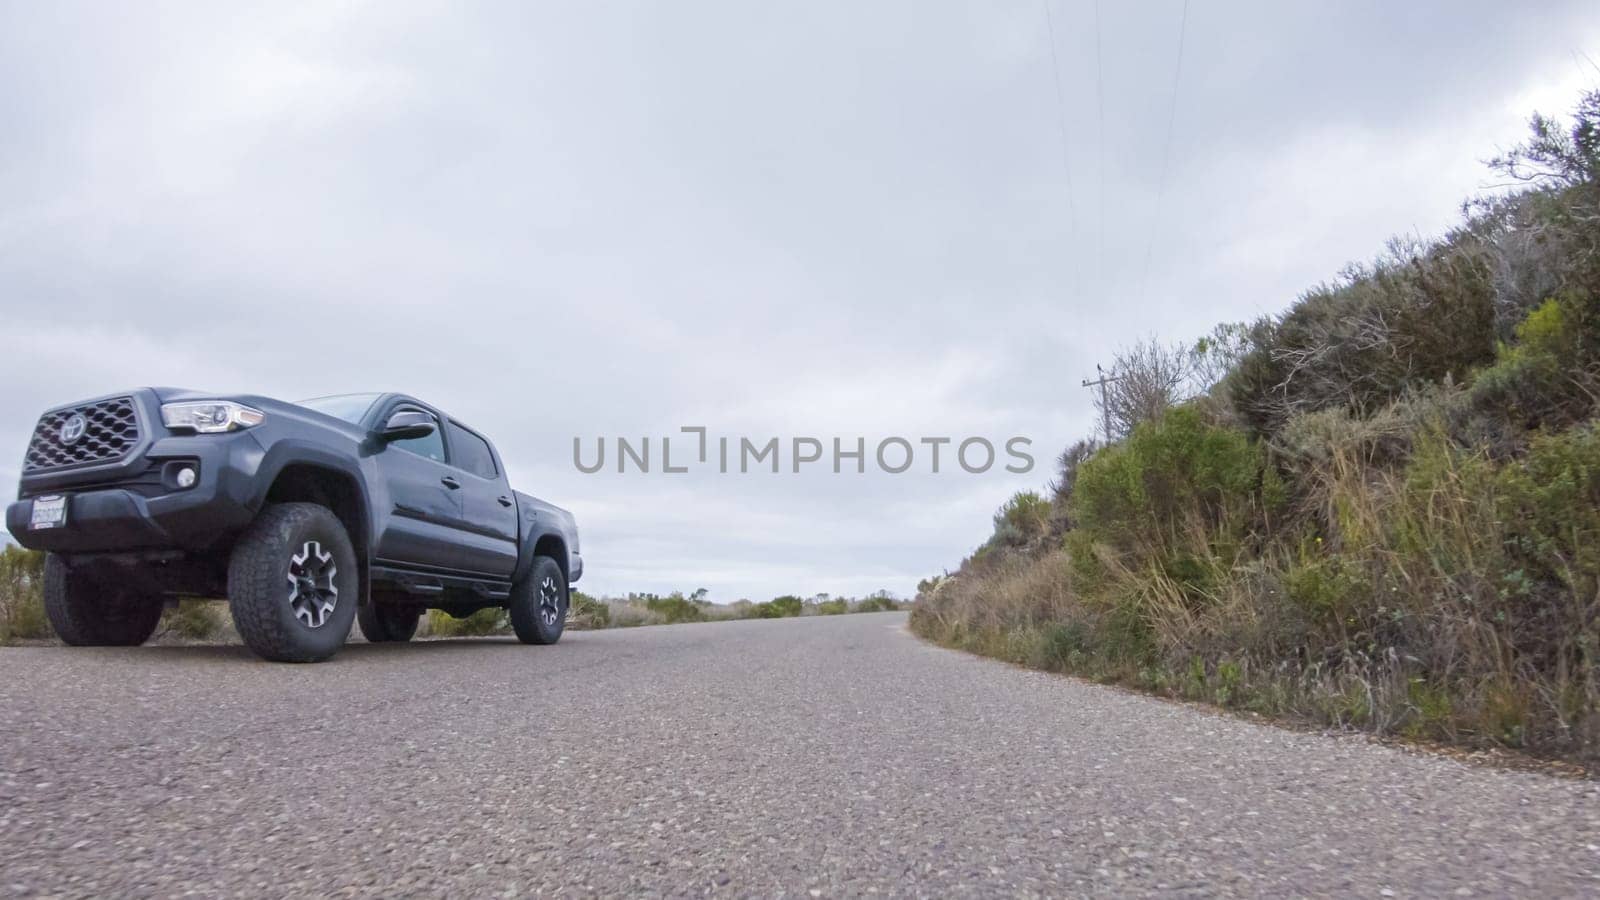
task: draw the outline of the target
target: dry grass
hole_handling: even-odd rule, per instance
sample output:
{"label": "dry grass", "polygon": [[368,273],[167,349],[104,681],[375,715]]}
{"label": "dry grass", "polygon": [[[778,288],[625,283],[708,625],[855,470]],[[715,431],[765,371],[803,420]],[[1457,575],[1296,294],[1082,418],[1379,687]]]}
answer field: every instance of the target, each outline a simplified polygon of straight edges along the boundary
{"label": "dry grass", "polygon": [[1405,466],[1379,465],[1363,441],[1327,443],[1325,454],[1294,472],[1300,491],[1293,511],[1239,539],[1239,523],[1186,515],[1158,541],[1120,547],[1082,529],[1068,533],[1067,545],[1039,553],[989,554],[920,596],[912,621],[917,632],[944,643],[1030,665],[1339,727],[1476,745],[1498,745],[1593,761],[1600,750],[1600,549],[1600,436],[1585,428],[1538,442],[1527,459],[1496,462],[1436,435],[1415,437],[1416,448]]}

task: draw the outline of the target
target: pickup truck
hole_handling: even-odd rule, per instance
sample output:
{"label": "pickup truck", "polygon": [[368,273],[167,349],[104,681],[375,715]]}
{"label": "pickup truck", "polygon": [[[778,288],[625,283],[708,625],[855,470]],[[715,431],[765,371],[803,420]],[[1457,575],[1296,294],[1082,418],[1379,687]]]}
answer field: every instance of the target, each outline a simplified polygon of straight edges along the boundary
{"label": "pickup truck", "polygon": [[236,628],[251,650],[270,661],[323,661],[343,646],[354,620],[371,642],[407,641],[414,636],[423,610],[437,608],[459,618],[489,607],[506,608],[516,636],[526,644],[554,644],[564,629],[569,587],[584,569],[571,513],[510,488],[499,454],[482,434],[416,398],[394,393],[351,394],[289,403],[258,396],[225,396],[173,388],[141,388],[50,409],[38,421],[24,456],[17,501],[6,508],[6,528],[23,546],[47,552],[43,583],[46,613],[56,633],[68,645],[138,645],[151,637],[164,606],[182,597],[227,598]]}

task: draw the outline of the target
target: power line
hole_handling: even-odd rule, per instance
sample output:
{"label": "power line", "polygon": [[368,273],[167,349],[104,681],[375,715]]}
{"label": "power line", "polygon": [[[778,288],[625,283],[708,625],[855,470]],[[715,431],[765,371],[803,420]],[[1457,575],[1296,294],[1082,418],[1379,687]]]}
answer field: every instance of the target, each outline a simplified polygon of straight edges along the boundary
{"label": "power line", "polygon": [[1168,175],[1170,155],[1174,132],[1178,94],[1181,82],[1181,71],[1186,35],[1186,26],[1190,0],[1184,0],[1180,21],[1179,37],[1173,83],[1170,99],[1169,118],[1163,152],[1161,169],[1155,206],[1147,239],[1147,249],[1140,286],[1140,300],[1144,298],[1147,285],[1155,238],[1160,225],[1160,216]]}
{"label": "power line", "polygon": [[1067,196],[1072,236],[1076,236],[1076,214],[1070,162],[1068,132],[1064,96],[1062,86],[1051,4],[1051,0],[1042,0],[1047,23],[1047,30],[1050,46],[1053,81],[1057,103],[1057,118],[1061,141],[1061,153]]}
{"label": "power line", "polygon": [[1095,0],[1094,5],[1097,111],[1098,109],[1097,149],[1099,176],[1098,205],[1097,291],[1104,285],[1104,265],[1105,223],[1104,219],[1106,174],[1105,169],[1104,139],[1105,129],[1100,4],[1099,0]]}

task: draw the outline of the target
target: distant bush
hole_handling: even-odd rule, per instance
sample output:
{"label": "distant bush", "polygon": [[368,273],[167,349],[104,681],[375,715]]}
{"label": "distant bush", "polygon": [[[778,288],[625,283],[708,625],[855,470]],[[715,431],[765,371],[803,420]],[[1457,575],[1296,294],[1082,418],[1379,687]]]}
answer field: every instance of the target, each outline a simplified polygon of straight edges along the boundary
{"label": "distant bush", "polygon": [[894,598],[882,593],[868,596],[857,602],[853,611],[857,613],[867,613],[887,611],[895,611],[900,608],[898,603]]}
{"label": "distant bush", "polygon": [[44,554],[12,545],[0,546],[0,644],[15,639],[34,639],[50,637],[52,633],[44,611],[42,590]]}
{"label": "distant bush", "polygon": [[804,603],[799,596],[785,595],[766,602],[754,604],[752,608],[754,618],[778,618],[798,616],[802,614]]}
{"label": "distant bush", "polygon": [[567,627],[582,629],[602,629],[610,626],[611,618],[611,609],[609,605],[581,591],[574,589],[569,591],[569,607],[567,619]]}
{"label": "distant bush", "polygon": [[623,600],[609,602],[610,614],[609,612],[610,627],[625,628],[653,625],[665,624],[666,620],[658,613],[652,611],[639,604]]}
{"label": "distant bush", "polygon": [[668,624],[701,621],[705,618],[703,606],[686,597],[681,592],[675,592],[667,596],[648,595],[643,597],[645,608],[659,616]]}
{"label": "distant bush", "polygon": [[836,615],[845,614],[850,611],[850,604],[847,598],[835,598],[814,603],[812,608],[817,615]]}
{"label": "distant bush", "polygon": [[185,638],[196,640],[208,640],[220,637],[228,632],[230,620],[223,604],[209,600],[185,598],[179,604],[164,611],[159,625],[160,629]]}
{"label": "distant bush", "polygon": [[509,633],[510,625],[506,610],[492,607],[481,609],[461,618],[457,618],[447,611],[438,609],[429,610],[427,616],[428,629],[431,635],[442,637],[482,636]]}

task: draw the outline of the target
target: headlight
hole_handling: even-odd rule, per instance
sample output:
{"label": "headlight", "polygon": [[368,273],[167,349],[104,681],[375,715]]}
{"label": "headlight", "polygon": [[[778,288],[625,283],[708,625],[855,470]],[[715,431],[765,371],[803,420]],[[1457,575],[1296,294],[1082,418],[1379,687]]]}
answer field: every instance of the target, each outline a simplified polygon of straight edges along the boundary
{"label": "headlight", "polygon": [[196,401],[164,404],[161,408],[163,424],[170,429],[192,431],[198,433],[221,433],[251,427],[263,421],[265,416],[262,411],[231,401]]}

